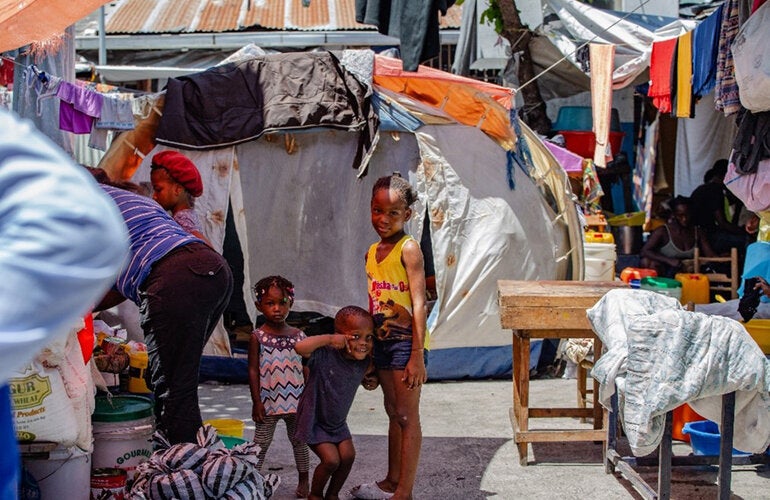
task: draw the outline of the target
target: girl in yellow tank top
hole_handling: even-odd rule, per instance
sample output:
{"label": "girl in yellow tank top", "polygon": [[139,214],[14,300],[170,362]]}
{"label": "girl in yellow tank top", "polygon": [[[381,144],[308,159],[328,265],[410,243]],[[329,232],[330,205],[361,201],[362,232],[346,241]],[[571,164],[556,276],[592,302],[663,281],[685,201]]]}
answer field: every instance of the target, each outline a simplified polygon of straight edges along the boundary
{"label": "girl in yellow tank top", "polygon": [[375,319],[375,336],[373,360],[384,397],[384,405],[389,418],[388,439],[388,472],[384,479],[362,484],[351,490],[355,498],[390,498],[401,500],[412,498],[422,439],[419,411],[421,385],[427,380],[425,346],[427,342],[425,277],[423,255],[417,242],[404,232],[404,225],[412,214],[411,205],[416,199],[416,195],[407,181],[398,175],[379,178],[373,187],[371,205],[371,223],[381,240],[372,245],[366,255],[366,265],[370,310]]}

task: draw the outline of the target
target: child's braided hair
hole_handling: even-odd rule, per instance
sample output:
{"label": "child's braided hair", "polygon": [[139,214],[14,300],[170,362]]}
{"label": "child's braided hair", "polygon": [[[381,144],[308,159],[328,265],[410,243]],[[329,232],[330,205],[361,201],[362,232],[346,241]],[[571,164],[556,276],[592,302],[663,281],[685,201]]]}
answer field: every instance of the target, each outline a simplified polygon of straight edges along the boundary
{"label": "child's braided hair", "polygon": [[396,192],[401,200],[409,207],[417,200],[417,194],[407,180],[402,177],[398,172],[395,172],[389,176],[380,177],[375,183],[372,190],[372,195],[373,197],[379,190],[384,189],[388,190],[392,189]]}
{"label": "child's braided hair", "polygon": [[269,276],[259,280],[253,287],[253,292],[257,303],[261,303],[263,297],[268,291],[270,287],[275,287],[282,291],[284,295],[288,296],[292,303],[294,299],[294,285],[287,279],[281,276]]}

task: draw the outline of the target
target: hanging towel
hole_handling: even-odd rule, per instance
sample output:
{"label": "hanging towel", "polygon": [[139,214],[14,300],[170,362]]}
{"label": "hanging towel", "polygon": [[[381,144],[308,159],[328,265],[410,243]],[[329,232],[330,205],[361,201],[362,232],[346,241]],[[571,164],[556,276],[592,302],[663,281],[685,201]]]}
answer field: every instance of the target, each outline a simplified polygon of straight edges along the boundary
{"label": "hanging towel", "polygon": [[676,66],[676,99],[675,116],[681,118],[693,118],[692,82],[692,31],[680,36],[677,43]]}
{"label": "hanging towel", "polygon": [[716,61],[719,45],[719,34],[724,6],[723,4],[697,26],[693,32],[692,52],[693,56],[692,60],[693,72],[692,88],[694,97],[698,99],[707,94],[714,88],[716,79]]}
{"label": "hanging towel", "polygon": [[650,78],[651,82],[648,95],[652,100],[655,107],[662,113],[670,113],[672,108],[671,97],[671,73],[675,48],[678,39],[674,38],[668,40],[657,42],[653,42],[651,54],[650,67]]}
{"label": "hanging towel", "polygon": [[589,47],[591,75],[591,91],[593,122],[593,130],[595,137],[594,163],[601,168],[606,166],[607,160],[611,161],[613,157],[609,141],[609,137],[612,103],[612,75],[614,68],[615,45],[607,44],[591,43]]}
{"label": "hanging towel", "polygon": [[740,0],[728,0],[725,4],[720,27],[719,42],[716,64],[715,108],[727,115],[737,112],[741,107],[738,89],[735,79],[733,56],[731,46],[739,30]]}
{"label": "hanging towel", "polygon": [[69,131],[78,134],[83,134],[90,133],[95,119],[100,117],[103,100],[103,96],[96,92],[78,86],[67,81],[61,81],[57,91],[57,96],[60,100],[60,108],[59,125],[61,130]]}

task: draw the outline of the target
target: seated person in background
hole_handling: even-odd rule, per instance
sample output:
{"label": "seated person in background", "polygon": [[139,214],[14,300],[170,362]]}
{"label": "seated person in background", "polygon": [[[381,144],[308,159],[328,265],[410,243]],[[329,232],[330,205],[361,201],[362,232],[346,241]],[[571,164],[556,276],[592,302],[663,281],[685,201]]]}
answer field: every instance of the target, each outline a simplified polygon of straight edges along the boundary
{"label": "seated person in background", "polygon": [[[744,295],[744,285],[746,279],[758,277],[767,282],[770,278],[770,242],[756,241],[747,247],[745,263],[740,286],[738,292],[739,299],[734,299],[721,303],[717,302],[709,304],[695,304],[695,311],[713,315],[718,315],[741,321],[742,317],[738,309],[740,300]],[[762,296],[756,312],[752,317],[758,319],[765,319],[770,318],[770,286],[760,285]]]}
{"label": "seated person in background", "polygon": [[739,255],[743,256],[745,252],[746,238],[746,233],[743,228],[729,220],[725,213],[727,198],[725,192],[724,181],[729,161],[722,159],[716,161],[712,167],[704,174],[704,182],[693,191],[690,197],[692,207],[698,207],[693,213],[692,223],[700,228],[705,235],[714,251],[720,254],[726,254],[734,247],[739,249]]}
{"label": "seated person in background", "polygon": [[696,244],[698,245],[704,256],[714,256],[715,254],[705,236],[696,227],[691,224],[690,213],[690,201],[687,197],[678,196],[668,202],[671,213],[664,225],[654,230],[647,240],[641,250],[641,267],[657,270],[658,276],[672,277],[678,272],[682,271],[682,260],[693,258]]}

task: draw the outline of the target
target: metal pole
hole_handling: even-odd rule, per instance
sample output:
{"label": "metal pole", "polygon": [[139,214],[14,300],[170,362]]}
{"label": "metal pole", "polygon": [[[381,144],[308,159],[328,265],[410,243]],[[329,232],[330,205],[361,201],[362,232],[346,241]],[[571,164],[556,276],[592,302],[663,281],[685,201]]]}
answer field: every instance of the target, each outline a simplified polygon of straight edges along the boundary
{"label": "metal pole", "polygon": [[99,65],[105,65],[107,57],[106,52],[106,44],[105,21],[105,8],[103,5],[99,7],[98,25],[99,31],[99,40],[98,61]]}

